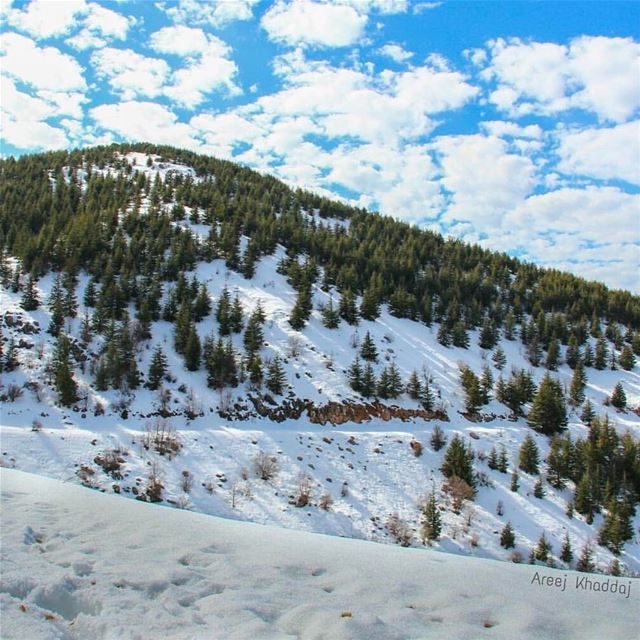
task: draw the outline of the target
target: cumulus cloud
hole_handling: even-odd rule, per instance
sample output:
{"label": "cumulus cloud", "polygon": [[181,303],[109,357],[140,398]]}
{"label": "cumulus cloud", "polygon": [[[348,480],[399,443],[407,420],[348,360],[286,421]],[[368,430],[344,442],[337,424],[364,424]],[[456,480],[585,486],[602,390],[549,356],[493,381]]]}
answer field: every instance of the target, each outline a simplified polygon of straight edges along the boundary
{"label": "cumulus cloud", "polygon": [[208,47],[208,40],[203,30],[198,28],[194,28],[178,25],[163,28],[151,35],[150,42],[151,48],[160,53],[182,56],[187,56],[202,53]]}
{"label": "cumulus cloud", "polygon": [[178,122],[177,116],[165,106],[156,103],[141,101],[127,101],[116,104],[104,104],[90,109],[90,115],[100,129],[114,133],[126,140],[135,141],[153,141],[159,143],[195,149],[201,145],[193,136],[193,129],[187,124]]}
{"label": "cumulus cloud", "polygon": [[237,20],[250,20],[253,16],[252,9],[260,0],[209,0],[205,2],[198,0],[178,0],[178,2],[163,2],[158,5],[176,24],[185,24],[208,25],[219,29]]}
{"label": "cumulus cloud", "polygon": [[567,45],[544,42],[526,43],[517,38],[507,39],[500,38],[489,43],[490,63],[481,74],[486,79],[495,79],[499,86],[490,94],[490,100],[499,108],[515,116],[531,114],[553,114],[573,108],[578,108],[593,112],[603,121],[622,122],[630,118],[640,107],[640,84],[637,79],[640,44],[629,38],[617,38],[582,36],[574,39]]}
{"label": "cumulus cloud", "polygon": [[85,13],[88,9],[86,0],[66,0],[62,2],[52,2],[48,0],[32,0],[23,10],[13,9],[8,13],[8,22],[17,29],[28,33],[38,39],[44,39],[65,34],[76,24],[79,14]]}
{"label": "cumulus cloud", "polygon": [[530,139],[540,139],[543,134],[542,128],[536,124],[529,125],[524,127],[512,122],[494,120],[496,121],[483,121],[480,125],[482,129],[491,135],[499,137],[508,137]]}
{"label": "cumulus cloud", "polygon": [[352,45],[362,37],[367,20],[367,15],[346,4],[334,4],[314,2],[307,0],[295,0],[288,2],[278,0],[263,16],[261,23],[271,40],[292,46],[301,45],[312,45],[328,47],[342,47]]}
{"label": "cumulus cloud", "polygon": [[36,89],[56,91],[82,90],[86,88],[82,67],[73,57],[63,53],[55,47],[39,47],[30,39],[24,36],[13,33],[5,33],[0,43],[2,54],[0,61],[3,73],[15,79]]}
{"label": "cumulus cloud", "polygon": [[95,51],[90,58],[98,78],[107,80],[113,91],[121,94],[127,100],[139,96],[155,97],[160,94],[163,86],[170,73],[170,67],[164,59],[146,57],[130,49],[118,49],[109,47]]}
{"label": "cumulus cloud", "polygon": [[397,63],[401,63],[405,62],[413,57],[413,53],[406,50],[400,45],[391,43],[386,44],[379,49],[380,54],[391,59]]}
{"label": "cumulus cloud", "polygon": [[640,184],[640,121],[633,121],[610,128],[588,129],[561,133],[558,154],[560,158],[558,169],[566,174],[573,175],[583,175],[602,180],[622,180],[634,184]]}

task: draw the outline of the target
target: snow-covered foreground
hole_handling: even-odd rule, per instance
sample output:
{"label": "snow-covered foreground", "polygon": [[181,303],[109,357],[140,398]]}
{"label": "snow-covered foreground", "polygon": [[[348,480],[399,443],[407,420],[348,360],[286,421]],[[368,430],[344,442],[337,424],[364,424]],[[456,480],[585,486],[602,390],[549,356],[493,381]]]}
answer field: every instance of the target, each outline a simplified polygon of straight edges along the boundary
{"label": "snow-covered foreground", "polygon": [[[168,639],[287,638],[362,638],[368,640],[402,638],[562,638],[627,639],[637,637],[640,580],[589,575],[592,582],[631,586],[629,596],[575,588],[575,582],[586,574],[456,556],[428,550],[409,549],[232,521],[128,500],[14,470],[2,469],[2,541],[1,634],[4,639],[164,638]],[[567,578],[565,590],[531,581],[537,576]]]}

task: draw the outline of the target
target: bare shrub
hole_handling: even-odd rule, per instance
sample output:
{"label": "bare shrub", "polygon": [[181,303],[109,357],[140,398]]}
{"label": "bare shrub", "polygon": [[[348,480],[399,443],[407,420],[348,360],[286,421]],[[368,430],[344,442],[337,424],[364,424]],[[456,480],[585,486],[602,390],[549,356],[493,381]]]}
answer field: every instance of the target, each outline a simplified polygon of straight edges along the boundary
{"label": "bare shrub", "polygon": [[194,419],[199,416],[203,415],[202,407],[202,403],[197,399],[195,392],[192,387],[190,387],[184,403],[185,413],[188,419]]}
{"label": "bare shrub", "polygon": [[407,522],[400,518],[397,513],[391,513],[388,518],[385,525],[390,534],[398,544],[405,547],[410,546],[413,538],[413,535]]}
{"label": "bare shrub", "polygon": [[219,395],[218,409],[218,413],[222,415],[227,414],[230,412],[233,406],[233,396],[230,391],[225,389],[221,389]]}
{"label": "bare shrub", "polygon": [[186,494],[190,493],[193,487],[193,475],[187,470],[183,470],[182,473],[181,485],[182,491]]}
{"label": "bare shrub", "polygon": [[23,390],[18,384],[10,383],[7,387],[7,397],[10,402],[13,402],[19,398],[23,395]]}
{"label": "bare shrub", "polygon": [[304,344],[303,339],[299,336],[294,334],[289,336],[287,343],[287,352],[288,356],[292,358],[296,358],[301,355]]}
{"label": "bare shrub", "polygon": [[334,501],[330,493],[326,491],[321,494],[318,504],[319,507],[325,511],[329,511]]}
{"label": "bare shrub", "polygon": [[422,455],[423,451],[423,447],[422,443],[416,440],[414,440],[410,442],[410,446],[413,452],[416,457],[420,457]]}
{"label": "bare shrub", "polygon": [[160,414],[165,417],[169,414],[169,405],[172,397],[171,390],[166,388],[162,385],[158,388],[157,395],[159,410]]}
{"label": "bare shrub", "polygon": [[32,426],[31,430],[34,432],[41,432],[43,428],[43,425],[41,421],[35,418],[32,422]]}
{"label": "bare shrub", "polygon": [[161,455],[169,454],[169,458],[180,451],[181,447],[178,437],[171,425],[164,418],[158,418],[153,422],[146,425],[145,432],[142,438],[143,447],[148,450],[153,449]]}
{"label": "bare shrub", "polygon": [[95,403],[94,412],[94,416],[99,416],[104,415],[105,411],[105,408],[103,403],[99,401]]}
{"label": "bare shrub", "polygon": [[303,473],[299,476],[297,489],[294,498],[294,502],[295,506],[300,507],[306,506],[311,502],[312,486],[313,483],[310,475],[305,473]]}
{"label": "bare shrub", "polygon": [[522,563],[523,559],[521,552],[517,551],[515,551],[511,554],[510,558],[511,562],[519,564]]}
{"label": "bare shrub", "polygon": [[180,496],[175,500],[175,506],[180,509],[187,509],[191,504],[188,496],[184,494]]}
{"label": "bare shrub", "polygon": [[160,478],[160,467],[157,461],[153,461],[150,468],[146,488],[146,499],[150,502],[162,502],[162,492],[164,487]]}
{"label": "bare shrub", "polygon": [[268,454],[261,450],[254,458],[254,469],[257,477],[267,482],[276,476],[279,470],[278,462],[276,457]]}
{"label": "bare shrub", "polygon": [[114,449],[105,451],[98,455],[94,459],[94,463],[101,467],[105,472],[110,474],[115,479],[122,479],[122,474],[120,471],[121,466],[125,461],[119,449]]}
{"label": "bare shrub", "polygon": [[80,480],[83,485],[89,487],[93,488],[95,485],[95,470],[91,467],[87,465],[81,465],[76,474]]}
{"label": "bare shrub", "polygon": [[475,494],[473,489],[467,482],[456,476],[454,476],[445,482],[442,488],[444,492],[451,496],[453,503],[453,511],[459,514],[464,500],[473,500]]}

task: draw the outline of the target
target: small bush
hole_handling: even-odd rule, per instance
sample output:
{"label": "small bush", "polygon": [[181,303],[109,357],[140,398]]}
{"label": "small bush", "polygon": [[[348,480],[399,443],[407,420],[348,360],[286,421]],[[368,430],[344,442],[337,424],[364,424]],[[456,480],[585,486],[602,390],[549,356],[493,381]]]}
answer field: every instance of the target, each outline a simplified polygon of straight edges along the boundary
{"label": "small bush", "polygon": [[329,511],[334,502],[332,497],[329,492],[324,492],[321,496],[319,500],[318,506],[325,511]]}
{"label": "small bush", "polygon": [[268,481],[274,478],[279,471],[279,465],[276,457],[270,455],[263,451],[261,451],[254,457],[254,469],[257,476],[264,481]]}
{"label": "small bush", "polygon": [[168,422],[162,418],[158,418],[155,422],[147,425],[142,440],[143,447],[148,450],[153,449],[161,455],[167,454],[170,456],[179,452],[182,446],[175,432]]}
{"label": "small bush", "polygon": [[7,397],[10,402],[13,402],[19,398],[23,395],[23,390],[18,384],[10,383],[7,388]]}
{"label": "small bush", "polygon": [[31,428],[32,432],[41,432],[43,428],[43,425],[41,421],[37,419],[34,419],[32,423],[32,427]]}
{"label": "small bush", "polygon": [[414,440],[410,442],[410,446],[413,452],[416,457],[420,457],[422,455],[423,451],[423,447],[422,443],[416,440]]}
{"label": "small bush", "polygon": [[400,518],[397,513],[392,513],[388,518],[385,526],[391,535],[398,544],[405,547],[410,546],[413,538],[413,535],[407,522]]}
{"label": "small bush", "polygon": [[183,492],[186,494],[190,493],[193,487],[193,475],[187,470],[183,470],[182,473],[181,487]]}
{"label": "small bush", "polygon": [[308,474],[304,473],[299,477],[297,490],[293,500],[295,500],[294,504],[298,507],[303,507],[308,505],[311,501],[312,487],[312,479]]}

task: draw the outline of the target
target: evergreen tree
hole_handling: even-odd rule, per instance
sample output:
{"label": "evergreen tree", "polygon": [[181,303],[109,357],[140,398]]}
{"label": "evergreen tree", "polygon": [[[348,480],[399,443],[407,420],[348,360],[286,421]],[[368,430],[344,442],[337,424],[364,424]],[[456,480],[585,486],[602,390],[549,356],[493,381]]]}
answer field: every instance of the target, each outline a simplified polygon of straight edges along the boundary
{"label": "evergreen tree", "polygon": [[196,329],[195,324],[192,324],[189,331],[184,350],[185,367],[190,371],[194,371],[198,370],[200,366],[201,350],[201,345],[197,330]]}
{"label": "evergreen tree", "polygon": [[564,395],[560,383],[546,374],[541,382],[533,401],[532,407],[527,418],[528,424],[538,431],[546,435],[552,435],[564,429],[567,423],[566,405]]}
{"label": "evergreen tree", "polygon": [[582,362],[578,361],[575,366],[569,393],[569,403],[574,406],[579,406],[584,402],[587,377]]}
{"label": "evergreen tree", "polygon": [[622,412],[626,407],[627,401],[626,394],[622,385],[619,381],[615,386],[610,399],[611,405]]}
{"label": "evergreen tree", "polygon": [[284,387],[286,382],[286,376],[280,358],[276,355],[269,364],[268,367],[266,385],[267,389],[272,393],[276,395],[282,395],[284,391]]}
{"label": "evergreen tree", "polygon": [[420,400],[423,392],[422,384],[419,377],[417,373],[414,368],[411,374],[406,388],[408,396],[413,400],[416,401]]}
{"label": "evergreen tree", "polygon": [[505,317],[503,330],[505,339],[513,341],[515,337],[514,333],[515,329],[516,321],[515,315],[510,308]]}
{"label": "evergreen tree", "polygon": [[259,352],[264,342],[264,337],[262,329],[262,322],[260,313],[257,308],[251,315],[247,324],[243,340],[246,353],[250,358]]}
{"label": "evergreen tree", "polygon": [[289,317],[289,323],[294,330],[301,330],[305,326],[310,316],[312,308],[312,296],[310,286],[302,286],[298,291],[296,302]]}
{"label": "evergreen tree", "polygon": [[616,555],[619,555],[622,551],[625,541],[633,536],[633,528],[629,520],[625,515],[624,510],[620,508],[615,499],[610,502],[607,514],[599,531],[598,540],[599,544],[606,547]]}
{"label": "evergreen tree", "polygon": [[85,307],[92,308],[95,306],[97,297],[96,282],[95,278],[91,277],[88,282],[84,294],[83,299],[83,303]]}
{"label": "evergreen tree", "polygon": [[565,532],[565,535],[561,549],[560,555],[560,559],[567,564],[570,565],[573,559],[573,552],[568,532]]}
{"label": "evergreen tree", "polygon": [[247,366],[247,370],[249,381],[253,388],[259,389],[264,377],[261,358],[258,354],[254,354],[248,359]]}
{"label": "evergreen tree", "polygon": [[540,365],[542,357],[542,350],[536,333],[533,337],[529,340],[527,349],[528,357],[529,361],[531,365],[536,367]]}
{"label": "evergreen tree", "polygon": [[583,547],[581,551],[580,555],[576,564],[576,571],[582,572],[593,573],[595,570],[595,565],[593,561],[593,550],[590,543],[586,543]]}
{"label": "evergreen tree", "polygon": [[546,536],[544,530],[540,537],[537,545],[535,551],[535,559],[542,562],[547,562],[547,561],[552,550],[551,544],[547,541]]}
{"label": "evergreen tree", "polygon": [[608,351],[606,341],[603,335],[598,340],[596,344],[595,354],[594,361],[594,367],[598,370],[602,370],[606,368],[608,357]]}
{"label": "evergreen tree", "polygon": [[238,293],[236,292],[229,314],[229,318],[231,329],[234,333],[240,333],[242,330],[244,321],[243,310],[242,306],[240,302]]}
{"label": "evergreen tree", "polygon": [[588,398],[584,405],[580,416],[580,420],[587,426],[591,426],[596,416],[595,412],[591,403]]}
{"label": "evergreen tree", "polygon": [[50,294],[48,306],[51,313],[51,319],[47,332],[54,336],[58,336],[64,322],[64,304],[61,281],[59,274],[55,279]]}
{"label": "evergreen tree", "polygon": [[594,353],[592,347],[588,341],[585,345],[582,357],[582,361],[585,367],[592,367],[594,363]]}
{"label": "evergreen tree", "polygon": [[628,371],[632,370],[635,366],[635,357],[633,352],[631,346],[627,344],[623,348],[619,359],[620,365],[624,370]]}
{"label": "evergreen tree", "polygon": [[422,522],[421,533],[423,542],[438,540],[441,534],[441,530],[442,526],[439,507],[434,492],[431,492],[425,504],[422,515]]}
{"label": "evergreen tree", "polygon": [[373,287],[369,287],[364,290],[360,307],[360,314],[363,319],[372,321],[378,318],[380,314],[380,296],[377,290]]}
{"label": "evergreen tree", "polygon": [[148,375],[147,387],[152,390],[157,390],[167,374],[168,366],[166,357],[160,345],[158,345],[154,351],[150,364]]}
{"label": "evergreen tree", "polygon": [[192,310],[195,322],[199,322],[209,315],[212,309],[211,300],[207,288],[205,284],[200,284],[197,296],[193,304],[193,308]]}
{"label": "evergreen tree", "polygon": [[451,344],[451,336],[449,328],[445,322],[442,322],[439,327],[437,335],[437,339],[440,344],[448,348]]}
{"label": "evergreen tree", "polygon": [[517,492],[519,488],[519,475],[517,471],[518,470],[514,470],[511,475],[511,477],[510,490],[513,492]]}
{"label": "evergreen tree", "polygon": [[498,466],[498,455],[495,447],[492,447],[489,454],[487,458],[487,463],[488,467],[492,470],[497,470]]}
{"label": "evergreen tree", "polygon": [[345,289],[342,293],[339,305],[339,316],[351,325],[358,325],[358,310],[355,296],[351,290]]}
{"label": "evergreen tree", "polygon": [[506,363],[506,358],[505,354],[503,350],[500,346],[497,346],[492,356],[492,360],[495,366],[499,371],[503,370]]}
{"label": "evergreen tree", "polygon": [[10,372],[15,370],[19,365],[17,354],[17,347],[14,339],[12,335],[9,339],[7,350],[4,361],[3,366],[3,370],[6,372]]}
{"label": "evergreen tree", "polygon": [[376,377],[371,363],[367,362],[365,365],[362,376],[362,381],[360,393],[363,397],[367,398],[371,397],[376,393],[377,383]]}
{"label": "evergreen tree", "polygon": [[481,399],[483,404],[486,404],[490,402],[492,398],[492,393],[494,382],[493,376],[491,370],[489,366],[485,364],[483,367],[483,371],[482,375],[480,379],[480,383]]}
{"label": "evergreen tree", "polygon": [[72,366],[70,360],[70,346],[69,339],[65,335],[61,333],[58,338],[53,356],[52,365],[52,372],[54,383],[60,404],[69,407],[78,400],[77,385],[73,377]]}
{"label": "evergreen tree", "polygon": [[453,346],[462,348],[467,349],[469,345],[469,337],[465,326],[463,322],[459,321],[453,324],[451,331],[451,338]]}
{"label": "evergreen tree", "polygon": [[557,370],[558,365],[560,360],[560,345],[558,339],[553,337],[549,343],[545,365],[547,369],[553,371]]}
{"label": "evergreen tree", "polygon": [[539,451],[536,443],[531,434],[527,434],[519,450],[519,468],[527,473],[535,475],[539,473]]}
{"label": "evergreen tree", "polygon": [[508,521],[503,528],[501,532],[500,539],[500,544],[503,548],[507,549],[515,547],[515,534],[511,522]]}
{"label": "evergreen tree", "polygon": [[543,482],[540,477],[534,484],[533,493],[534,497],[541,499],[545,497],[546,493]]}
{"label": "evergreen tree", "polygon": [[463,389],[465,393],[465,409],[468,414],[476,414],[481,406],[483,405],[483,395],[481,390],[480,381],[473,371],[466,365],[460,369],[460,378]]}
{"label": "evergreen tree", "polygon": [[565,457],[562,440],[558,436],[554,436],[552,439],[549,453],[547,457],[547,476],[550,483],[555,489],[563,489],[565,486],[564,478],[568,476],[569,471]]}
{"label": "evergreen tree", "polygon": [[24,288],[21,303],[22,308],[27,311],[32,311],[38,309],[40,303],[36,287],[34,275],[30,274]]}
{"label": "evergreen tree", "polygon": [[479,345],[481,349],[491,350],[496,345],[497,339],[497,333],[495,323],[487,317],[483,323],[479,338]]}
{"label": "evergreen tree", "polygon": [[332,298],[330,298],[328,304],[323,307],[322,312],[322,322],[324,327],[328,329],[335,329],[339,327],[340,321],[340,316],[338,310],[334,307]]}
{"label": "evergreen tree", "polygon": [[219,332],[220,336],[229,336],[232,330],[231,309],[232,306],[230,293],[226,285],[225,285],[217,302],[215,315],[219,325]]}
{"label": "evergreen tree", "polygon": [[471,488],[475,488],[476,482],[473,466],[474,455],[470,446],[466,445],[460,436],[456,434],[451,441],[446,451],[443,464],[441,470],[447,478],[457,477],[465,481]]}
{"label": "evergreen tree", "polygon": [[587,469],[582,475],[576,486],[573,499],[573,504],[576,511],[585,516],[588,524],[592,524],[595,506],[593,498],[590,474]]}
{"label": "evergreen tree", "polygon": [[441,427],[436,424],[430,439],[430,445],[434,451],[438,451],[443,448],[446,443],[447,439]]}
{"label": "evergreen tree", "polygon": [[363,340],[360,351],[360,356],[363,360],[373,362],[377,362],[378,354],[377,349],[369,331],[367,331]]}
{"label": "evergreen tree", "polygon": [[426,374],[423,375],[422,388],[419,400],[421,405],[423,409],[430,412],[434,410],[435,399],[430,387],[430,383],[429,379]]}
{"label": "evergreen tree", "polygon": [[507,473],[508,467],[508,461],[507,452],[505,446],[501,444],[500,452],[498,456],[497,469],[500,473]]}
{"label": "evergreen tree", "polygon": [[349,371],[349,383],[351,388],[355,391],[359,393],[362,389],[362,380],[363,374],[359,359],[357,357],[352,364]]}
{"label": "evergreen tree", "polygon": [[72,272],[68,271],[64,273],[63,282],[64,294],[63,301],[64,317],[76,317],[77,313],[77,301],[76,296],[77,278]]}

